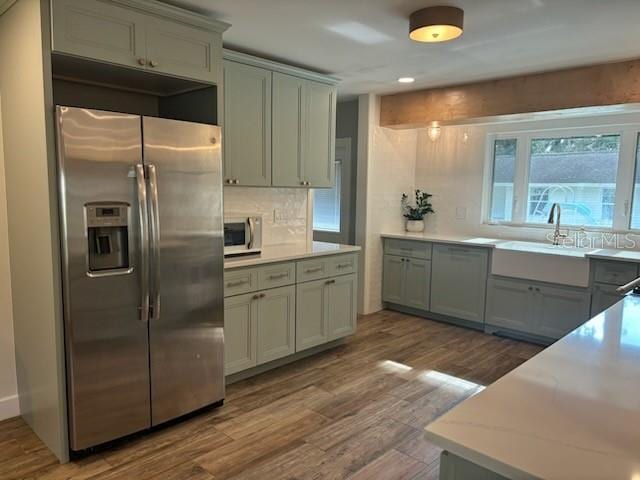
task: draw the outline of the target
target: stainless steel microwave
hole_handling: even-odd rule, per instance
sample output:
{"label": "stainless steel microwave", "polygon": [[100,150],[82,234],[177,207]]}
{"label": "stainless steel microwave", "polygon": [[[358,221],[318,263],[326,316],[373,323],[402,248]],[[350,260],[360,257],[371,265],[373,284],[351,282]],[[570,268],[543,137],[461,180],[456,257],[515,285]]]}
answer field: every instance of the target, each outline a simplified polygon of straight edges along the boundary
{"label": "stainless steel microwave", "polygon": [[259,216],[245,216],[241,217],[225,217],[224,222],[224,256],[247,254],[255,254],[261,252],[262,244],[262,218]]}

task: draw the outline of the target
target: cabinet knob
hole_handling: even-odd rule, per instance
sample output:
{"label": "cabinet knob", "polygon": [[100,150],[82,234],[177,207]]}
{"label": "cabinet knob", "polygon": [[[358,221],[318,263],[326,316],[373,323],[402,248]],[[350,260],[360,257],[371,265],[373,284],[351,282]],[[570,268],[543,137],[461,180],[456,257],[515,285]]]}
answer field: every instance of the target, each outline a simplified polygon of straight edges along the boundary
{"label": "cabinet knob", "polygon": [[149,62],[149,66],[153,67],[151,68],[156,68],[158,65],[158,63],[153,60],[150,60]]}
{"label": "cabinet knob", "polygon": [[251,297],[255,300],[259,299],[260,298],[261,298],[260,294],[256,294]]}
{"label": "cabinet knob", "polygon": [[532,291],[533,289],[532,285],[531,287],[530,285],[528,288],[529,291]]}
{"label": "cabinet knob", "polygon": [[234,183],[233,182],[233,180],[231,179],[227,179],[226,178],[225,183],[230,184]]}
{"label": "cabinet knob", "polygon": [[328,280],[324,283],[327,285],[334,284],[336,283],[336,280],[334,279],[330,279],[332,280]]}
{"label": "cabinet knob", "polygon": [[142,58],[138,58],[137,61],[137,63],[141,66],[145,66],[146,64],[146,59]]}

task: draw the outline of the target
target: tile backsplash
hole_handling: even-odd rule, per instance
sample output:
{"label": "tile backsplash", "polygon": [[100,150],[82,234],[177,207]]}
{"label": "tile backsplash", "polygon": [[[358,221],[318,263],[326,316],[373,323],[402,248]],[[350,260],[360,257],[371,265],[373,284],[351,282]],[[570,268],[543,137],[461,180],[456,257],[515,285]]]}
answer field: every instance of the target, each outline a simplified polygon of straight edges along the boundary
{"label": "tile backsplash", "polygon": [[224,187],[224,212],[226,216],[259,214],[263,219],[263,245],[271,245],[287,243],[305,243],[312,233],[311,226],[312,219],[308,218],[307,212],[309,191],[307,189],[283,188],[233,187]]}

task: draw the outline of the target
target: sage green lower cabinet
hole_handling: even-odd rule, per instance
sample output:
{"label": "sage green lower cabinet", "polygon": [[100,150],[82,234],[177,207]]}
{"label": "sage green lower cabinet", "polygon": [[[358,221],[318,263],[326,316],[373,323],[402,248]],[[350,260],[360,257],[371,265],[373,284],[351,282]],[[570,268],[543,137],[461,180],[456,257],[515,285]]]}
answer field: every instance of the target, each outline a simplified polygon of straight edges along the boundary
{"label": "sage green lower cabinet", "polygon": [[592,317],[602,312],[621,300],[623,296],[616,291],[618,287],[615,285],[599,284],[595,284],[592,289],[591,308],[590,316]]}
{"label": "sage green lower cabinet", "polygon": [[427,311],[429,308],[430,286],[431,280],[431,261],[414,258],[400,257],[393,255],[384,255],[383,276],[383,301]]}
{"label": "sage green lower cabinet", "polygon": [[257,365],[257,332],[258,304],[254,298],[255,294],[239,295],[225,298],[224,305],[224,312],[225,324],[224,328],[225,342],[225,374],[229,375],[253,367]]}
{"label": "sage green lower cabinet", "polygon": [[328,316],[328,292],[326,286],[326,279],[308,282],[296,286],[296,352],[319,345],[326,342],[328,338],[327,318]]}
{"label": "sage green lower cabinet", "polygon": [[285,356],[295,352],[295,286],[288,286],[249,294],[233,296],[225,298],[225,374],[229,375]]}
{"label": "sage green lower cabinet", "polygon": [[300,351],[355,333],[356,325],[356,318],[357,282],[355,273],[342,276],[312,281],[296,285],[296,351]]}
{"label": "sage green lower cabinet", "polygon": [[484,323],[486,282],[488,269],[488,250],[483,248],[472,248],[435,244],[433,248],[431,264],[432,275],[431,284],[430,311],[447,316],[478,323]]}
{"label": "sage green lower cabinet", "polygon": [[467,460],[452,454],[444,450],[440,457],[440,463],[439,480],[508,480],[504,477]]}
{"label": "sage green lower cabinet", "polygon": [[561,285],[555,285],[525,280],[500,277],[490,277],[489,282],[486,321],[487,330],[495,331],[504,328],[509,330],[551,339],[558,339],[570,332],[589,319],[590,296],[588,289]]}
{"label": "sage green lower cabinet", "polygon": [[281,358],[295,352],[295,286],[288,286],[259,292],[257,322],[257,363],[261,364]]}
{"label": "sage green lower cabinet", "polygon": [[330,341],[356,333],[357,305],[357,278],[355,274],[351,274],[334,278],[328,287],[328,340]]}

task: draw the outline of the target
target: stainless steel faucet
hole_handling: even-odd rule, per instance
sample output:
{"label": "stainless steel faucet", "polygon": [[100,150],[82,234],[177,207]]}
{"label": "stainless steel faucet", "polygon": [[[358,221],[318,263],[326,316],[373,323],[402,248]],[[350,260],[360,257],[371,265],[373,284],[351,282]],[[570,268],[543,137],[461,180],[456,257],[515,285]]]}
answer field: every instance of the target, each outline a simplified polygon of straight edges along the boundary
{"label": "stainless steel faucet", "polygon": [[[560,226],[561,212],[561,208],[559,203],[553,203],[552,207],[551,207],[548,219],[548,224],[554,224],[555,226],[554,234],[553,239],[553,245],[555,246],[559,245],[559,238],[565,238],[568,236],[565,234],[560,234]],[[555,214],[557,210],[557,213],[554,220],[554,214]]]}

